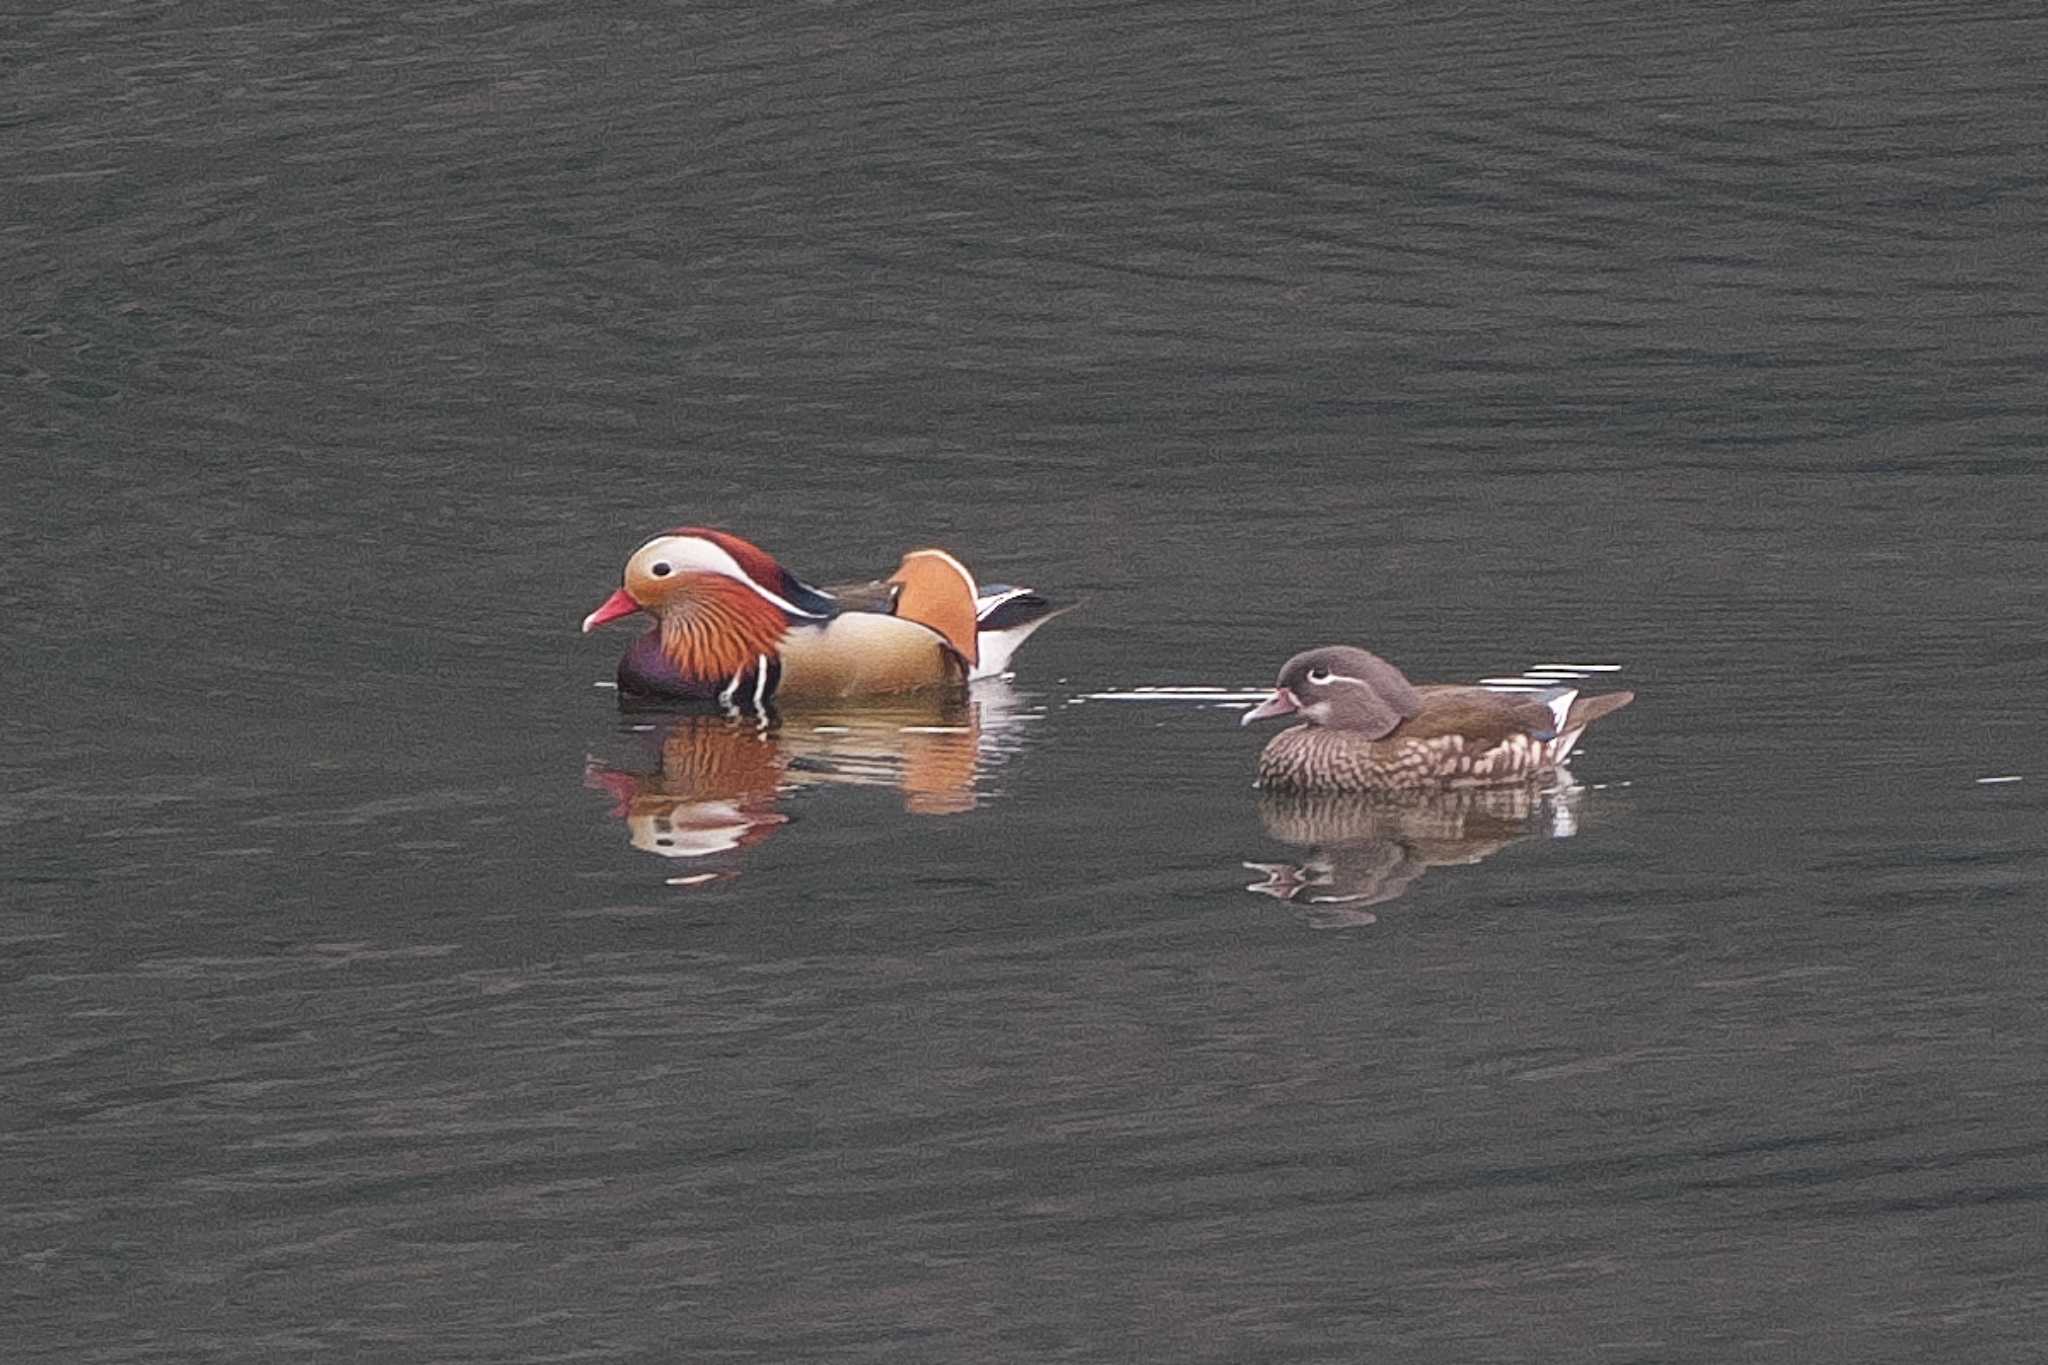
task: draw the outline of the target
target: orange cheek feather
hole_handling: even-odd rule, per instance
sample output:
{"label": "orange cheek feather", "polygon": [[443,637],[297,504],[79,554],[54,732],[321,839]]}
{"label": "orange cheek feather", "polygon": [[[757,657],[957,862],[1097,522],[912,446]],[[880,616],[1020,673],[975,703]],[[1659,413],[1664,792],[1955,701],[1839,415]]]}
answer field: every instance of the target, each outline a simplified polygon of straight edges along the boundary
{"label": "orange cheek feather", "polygon": [[656,609],[661,621],[661,648],[684,676],[703,682],[731,678],[754,666],[761,655],[775,657],[789,626],[783,613],[752,590],[718,573],[685,574],[661,585],[663,600]]}

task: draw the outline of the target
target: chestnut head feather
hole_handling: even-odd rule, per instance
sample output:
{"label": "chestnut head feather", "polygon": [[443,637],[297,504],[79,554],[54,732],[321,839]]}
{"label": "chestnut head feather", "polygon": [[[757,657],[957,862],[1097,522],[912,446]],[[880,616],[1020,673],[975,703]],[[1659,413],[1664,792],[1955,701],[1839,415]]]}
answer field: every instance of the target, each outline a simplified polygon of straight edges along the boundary
{"label": "chestnut head feather", "polygon": [[732,678],[773,658],[792,624],[830,619],[837,611],[833,598],[798,579],[760,548],[728,532],[685,526],[653,538],[637,549],[625,564],[622,588],[584,620],[584,631],[639,610],[653,615],[661,652],[685,681],[698,685]]}
{"label": "chestnut head feather", "polygon": [[623,576],[624,591],[641,609],[660,614],[669,604],[686,600],[693,587],[702,587],[708,574],[739,584],[792,621],[829,619],[837,610],[830,596],[800,581],[764,550],[728,532],[683,526],[647,541],[628,559]]}

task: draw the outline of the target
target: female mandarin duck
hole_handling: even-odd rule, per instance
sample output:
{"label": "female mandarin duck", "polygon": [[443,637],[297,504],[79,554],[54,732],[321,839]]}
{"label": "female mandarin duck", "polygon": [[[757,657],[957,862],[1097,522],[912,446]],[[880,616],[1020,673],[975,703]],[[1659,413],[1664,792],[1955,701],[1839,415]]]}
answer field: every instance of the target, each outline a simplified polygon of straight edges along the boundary
{"label": "female mandarin duck", "polygon": [[1411,684],[1398,668],[1362,648],[1326,647],[1297,654],[1284,665],[1273,694],[1242,717],[1242,724],[1284,714],[1299,714],[1305,721],[1276,735],[1260,754],[1257,785],[1273,791],[1380,792],[1501,785],[1554,776],[1587,725],[1633,700],[1633,692],[1618,692],[1580,699],[1576,688],[1558,687],[1534,694],[1497,691],[1473,684]]}
{"label": "female mandarin duck", "polygon": [[933,549],[911,551],[888,581],[834,593],[805,584],[760,548],[728,532],[685,526],[657,536],[636,550],[625,565],[623,586],[583,620],[583,631],[644,610],[655,622],[624,654],[617,669],[621,696],[638,700],[712,702],[726,708],[765,711],[770,703],[805,703],[936,690],[957,691],[972,679],[1000,674],[1024,639],[1061,610],[1028,588],[978,587],[969,571],[948,553]]}

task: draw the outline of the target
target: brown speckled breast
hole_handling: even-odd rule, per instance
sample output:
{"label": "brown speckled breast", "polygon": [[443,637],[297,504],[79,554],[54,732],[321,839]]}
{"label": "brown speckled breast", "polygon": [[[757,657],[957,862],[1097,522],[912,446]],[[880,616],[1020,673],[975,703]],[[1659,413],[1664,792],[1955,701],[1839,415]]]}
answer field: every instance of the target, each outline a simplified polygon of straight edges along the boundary
{"label": "brown speckled breast", "polygon": [[1553,743],[1518,734],[1482,750],[1474,750],[1464,735],[1439,735],[1416,740],[1395,735],[1376,741],[1362,735],[1313,725],[1295,725],[1275,736],[1260,754],[1257,786],[1272,791],[1380,792],[1426,788],[1465,788],[1523,782],[1554,769]]}

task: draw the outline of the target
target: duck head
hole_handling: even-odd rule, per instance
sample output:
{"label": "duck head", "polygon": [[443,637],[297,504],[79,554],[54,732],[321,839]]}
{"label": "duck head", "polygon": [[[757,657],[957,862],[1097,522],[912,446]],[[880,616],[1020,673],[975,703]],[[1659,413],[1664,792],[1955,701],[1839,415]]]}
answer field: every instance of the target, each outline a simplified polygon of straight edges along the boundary
{"label": "duck head", "polygon": [[762,549],[728,532],[685,526],[657,536],[639,547],[626,562],[622,586],[582,621],[585,634],[609,622],[642,611],[652,616],[661,651],[685,678],[700,679],[729,677],[751,666],[758,655],[773,656],[792,624],[828,619],[837,612],[833,598],[796,578]]}
{"label": "duck head", "polygon": [[1308,724],[1360,733],[1371,740],[1383,738],[1420,710],[1420,697],[1399,669],[1370,652],[1353,647],[1333,646],[1306,651],[1290,658],[1280,671],[1273,693],[1241,718],[1241,725],[1280,715],[1298,714]]}

